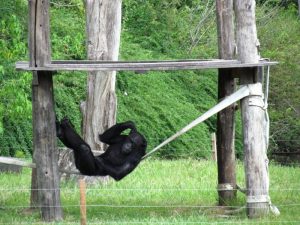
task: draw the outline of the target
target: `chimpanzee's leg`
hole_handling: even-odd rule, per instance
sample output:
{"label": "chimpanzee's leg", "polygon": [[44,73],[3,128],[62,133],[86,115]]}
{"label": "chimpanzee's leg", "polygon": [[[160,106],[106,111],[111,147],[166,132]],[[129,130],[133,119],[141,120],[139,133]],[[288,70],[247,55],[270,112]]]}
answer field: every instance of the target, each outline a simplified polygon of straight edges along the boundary
{"label": "chimpanzee's leg", "polygon": [[80,145],[78,148],[74,149],[73,149],[75,161],[76,168],[84,175],[90,175],[88,176],[97,175],[107,175],[104,169],[98,167],[100,166],[96,165],[95,158],[89,146],[85,145]]}
{"label": "chimpanzee's leg", "polygon": [[104,169],[99,167],[95,162],[95,158],[91,150],[89,145],[84,141],[76,131],[69,120],[65,117],[61,122],[57,121],[56,124],[57,130],[57,134],[58,138],[62,141],[65,146],[72,149],[74,153],[75,163],[77,169],[84,175],[107,175]]}

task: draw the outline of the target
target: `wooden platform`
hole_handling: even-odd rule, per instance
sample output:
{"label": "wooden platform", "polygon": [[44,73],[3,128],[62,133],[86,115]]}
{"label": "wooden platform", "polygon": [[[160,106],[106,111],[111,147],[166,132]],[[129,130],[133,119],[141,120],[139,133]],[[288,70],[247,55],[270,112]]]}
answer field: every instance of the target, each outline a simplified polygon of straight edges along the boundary
{"label": "wooden platform", "polygon": [[60,60],[56,61],[52,61],[51,64],[47,64],[42,67],[30,67],[28,62],[16,62],[16,70],[33,71],[139,71],[162,70],[162,71],[169,70],[191,70],[206,69],[229,68],[240,68],[259,67],[275,65],[278,63],[276,62],[262,60],[258,63],[244,63],[244,64],[237,60],[226,60],[215,59],[211,60],[177,60],[155,61],[102,61],[80,60],[76,60],[64,61]]}

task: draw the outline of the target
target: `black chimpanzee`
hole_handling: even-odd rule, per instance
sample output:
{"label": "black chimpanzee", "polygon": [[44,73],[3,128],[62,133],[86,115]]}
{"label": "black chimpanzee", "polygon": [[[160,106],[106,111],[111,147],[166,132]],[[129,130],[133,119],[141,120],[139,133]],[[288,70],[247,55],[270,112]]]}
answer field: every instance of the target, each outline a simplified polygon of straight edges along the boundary
{"label": "black chimpanzee", "polygon": [[[101,141],[109,145],[106,151],[102,154],[98,156],[94,156],[89,145],[78,135],[68,118],[65,118],[56,122],[57,135],[58,137],[66,147],[73,149],[76,167],[83,175],[96,176],[102,176],[109,175],[116,180],[120,180],[134,170],[139,163],[146,152],[147,142],[144,136],[137,131],[133,122],[129,121],[117,124],[108,129],[101,135],[99,137]],[[122,134],[126,129],[130,129],[129,135]]]}

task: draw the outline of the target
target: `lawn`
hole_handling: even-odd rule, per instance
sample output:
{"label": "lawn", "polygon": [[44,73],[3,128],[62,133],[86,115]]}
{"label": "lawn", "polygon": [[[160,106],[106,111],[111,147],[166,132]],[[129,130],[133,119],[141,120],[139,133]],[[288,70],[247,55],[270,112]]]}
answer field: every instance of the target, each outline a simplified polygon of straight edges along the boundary
{"label": "lawn", "polygon": [[[224,214],[224,209],[217,207],[217,194],[216,190],[217,180],[217,170],[216,163],[212,161],[180,160],[172,161],[146,160],[131,174],[119,182],[111,180],[103,184],[87,185],[87,216],[88,224],[300,224],[300,168],[279,166],[271,163],[270,168],[270,194],[273,204],[279,208],[281,215],[277,217],[271,215],[263,219],[249,220],[246,216],[245,209],[234,215]],[[21,174],[0,174],[0,224],[42,224],[38,212],[30,214],[25,210],[29,207],[30,169],[24,169]],[[52,224],[80,224],[79,201],[79,191],[77,181],[61,182],[61,195],[65,221]],[[242,163],[238,163],[237,180],[242,187],[244,183],[244,172]],[[239,192],[237,202],[233,203],[233,208],[238,208],[243,206],[245,202],[245,196]]]}

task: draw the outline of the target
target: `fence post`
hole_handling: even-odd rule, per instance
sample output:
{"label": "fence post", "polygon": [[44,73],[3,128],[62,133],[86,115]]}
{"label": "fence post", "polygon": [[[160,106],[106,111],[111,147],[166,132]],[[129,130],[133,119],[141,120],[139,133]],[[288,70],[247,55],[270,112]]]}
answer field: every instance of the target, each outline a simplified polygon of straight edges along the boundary
{"label": "fence post", "polygon": [[86,184],[84,179],[80,179],[79,181],[80,193],[80,209],[81,221],[81,225],[85,225],[87,224],[86,207]]}
{"label": "fence post", "polygon": [[217,161],[217,150],[216,137],[216,133],[212,133],[211,135],[211,139],[212,155],[212,159],[213,161]]}

